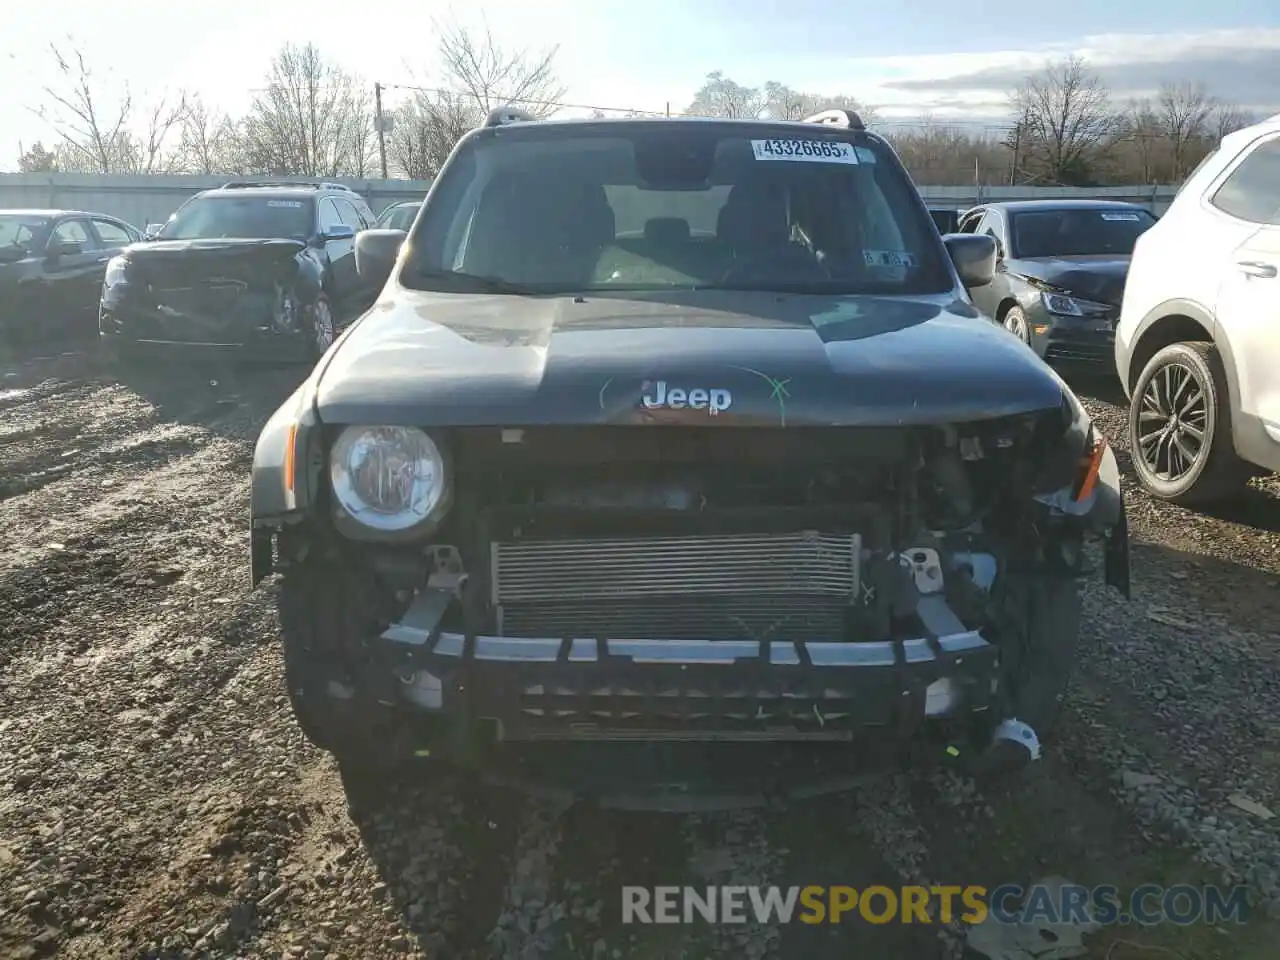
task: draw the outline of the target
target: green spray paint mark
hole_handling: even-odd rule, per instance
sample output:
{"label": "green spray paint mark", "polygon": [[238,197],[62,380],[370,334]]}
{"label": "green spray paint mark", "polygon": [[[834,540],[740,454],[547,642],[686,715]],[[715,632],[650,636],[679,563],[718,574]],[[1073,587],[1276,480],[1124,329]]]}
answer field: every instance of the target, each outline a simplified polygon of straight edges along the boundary
{"label": "green spray paint mark", "polygon": [[790,396],[787,386],[792,378],[782,379],[772,377],[760,371],[743,367],[733,367],[739,370],[750,373],[766,381],[771,386],[771,393],[770,397],[778,402],[780,415],[780,425],[785,427],[786,423],[785,402]]}

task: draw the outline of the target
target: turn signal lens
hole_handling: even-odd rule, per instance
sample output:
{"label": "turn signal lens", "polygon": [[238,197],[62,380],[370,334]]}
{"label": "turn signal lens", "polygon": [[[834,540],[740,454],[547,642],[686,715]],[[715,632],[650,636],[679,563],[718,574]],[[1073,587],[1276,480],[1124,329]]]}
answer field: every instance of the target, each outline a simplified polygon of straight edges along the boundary
{"label": "turn signal lens", "polygon": [[1103,435],[1093,429],[1092,434],[1092,440],[1085,454],[1081,459],[1080,474],[1073,499],[1077,502],[1081,502],[1085,500],[1092,494],[1097,482],[1102,461],[1108,446],[1106,439]]}

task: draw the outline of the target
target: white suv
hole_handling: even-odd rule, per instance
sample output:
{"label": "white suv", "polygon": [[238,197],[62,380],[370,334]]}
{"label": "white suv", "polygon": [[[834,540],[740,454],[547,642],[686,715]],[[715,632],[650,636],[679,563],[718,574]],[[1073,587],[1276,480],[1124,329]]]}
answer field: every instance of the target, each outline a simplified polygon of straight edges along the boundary
{"label": "white suv", "polygon": [[1230,494],[1255,469],[1280,472],[1280,121],[1280,115],[1229,135],[1187,178],[1166,214],[1136,241],[1115,339],[1116,368],[1130,402],[1129,430],[1134,466],[1142,485],[1156,497],[1183,503],[1204,502]]}

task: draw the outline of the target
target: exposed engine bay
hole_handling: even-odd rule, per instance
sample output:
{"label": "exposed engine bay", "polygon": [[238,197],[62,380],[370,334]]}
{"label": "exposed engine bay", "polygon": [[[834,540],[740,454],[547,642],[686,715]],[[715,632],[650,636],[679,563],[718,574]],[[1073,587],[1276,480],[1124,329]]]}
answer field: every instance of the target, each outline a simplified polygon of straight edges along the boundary
{"label": "exposed engine bay", "polygon": [[984,626],[988,591],[1005,565],[1021,570],[1079,555],[1079,533],[1073,527],[1055,531],[1046,508],[1034,502],[1036,419],[1025,417],[976,429],[645,431],[590,429],[466,432],[455,438],[460,499],[448,528],[440,530],[425,573],[448,578],[462,601],[457,628],[510,637],[859,642],[931,633],[919,616],[917,576],[930,577],[955,613],[933,627]]}

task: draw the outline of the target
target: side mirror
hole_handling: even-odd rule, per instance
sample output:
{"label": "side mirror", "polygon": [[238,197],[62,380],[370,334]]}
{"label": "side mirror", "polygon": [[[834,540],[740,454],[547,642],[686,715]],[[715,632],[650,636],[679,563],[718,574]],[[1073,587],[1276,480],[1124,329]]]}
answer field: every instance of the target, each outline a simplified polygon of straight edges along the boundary
{"label": "side mirror", "polygon": [[996,242],[993,237],[986,235],[960,234],[947,234],[943,240],[962,283],[967,290],[987,285],[994,277],[997,254]]}
{"label": "side mirror", "polygon": [[406,231],[390,229],[371,229],[360,232],[356,238],[355,251],[356,269],[361,280],[380,286],[385,283],[393,268],[400,249],[407,235]]}
{"label": "side mirror", "polygon": [[354,227],[344,224],[332,225],[320,238],[327,242],[353,239],[356,235],[356,231]]}
{"label": "side mirror", "polygon": [[81,253],[83,248],[81,243],[73,241],[51,240],[46,247],[46,255],[51,259],[56,259],[61,256],[68,255],[75,255]]}
{"label": "side mirror", "polygon": [[161,223],[148,223],[144,229],[143,236],[143,240],[152,240],[157,238],[164,225]]}

